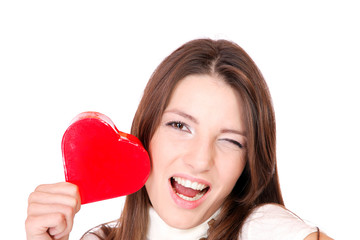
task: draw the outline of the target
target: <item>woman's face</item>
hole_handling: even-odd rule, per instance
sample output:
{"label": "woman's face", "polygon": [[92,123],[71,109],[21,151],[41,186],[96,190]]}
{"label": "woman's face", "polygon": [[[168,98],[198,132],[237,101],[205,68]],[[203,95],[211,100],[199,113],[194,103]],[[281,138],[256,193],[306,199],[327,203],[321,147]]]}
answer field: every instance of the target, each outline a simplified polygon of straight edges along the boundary
{"label": "woman's face", "polygon": [[146,187],[151,202],[155,210],[166,223],[173,227],[184,229],[195,227],[209,218],[220,208],[225,199],[231,191],[245,166],[246,142],[242,103],[240,96],[232,88],[219,78],[207,75],[190,75],[179,82],[162,117],[161,121],[150,142],[149,150],[152,162],[152,169]]}

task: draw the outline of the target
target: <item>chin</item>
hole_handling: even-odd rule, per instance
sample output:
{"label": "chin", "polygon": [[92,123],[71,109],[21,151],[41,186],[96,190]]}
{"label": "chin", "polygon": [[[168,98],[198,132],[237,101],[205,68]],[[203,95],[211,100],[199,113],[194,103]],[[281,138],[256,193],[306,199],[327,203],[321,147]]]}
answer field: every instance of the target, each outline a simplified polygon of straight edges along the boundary
{"label": "chin", "polygon": [[192,217],[179,217],[182,219],[180,219],[177,217],[173,219],[166,219],[165,222],[170,226],[179,229],[190,229],[199,225],[204,221],[200,220],[197,220]]}
{"label": "chin", "polygon": [[179,229],[188,229],[193,228],[201,224],[210,218],[213,214],[214,213],[209,212],[209,209],[204,206],[205,209],[198,208],[196,209],[184,209],[178,208],[176,207],[170,210],[162,212],[164,214],[162,218],[169,226]]}

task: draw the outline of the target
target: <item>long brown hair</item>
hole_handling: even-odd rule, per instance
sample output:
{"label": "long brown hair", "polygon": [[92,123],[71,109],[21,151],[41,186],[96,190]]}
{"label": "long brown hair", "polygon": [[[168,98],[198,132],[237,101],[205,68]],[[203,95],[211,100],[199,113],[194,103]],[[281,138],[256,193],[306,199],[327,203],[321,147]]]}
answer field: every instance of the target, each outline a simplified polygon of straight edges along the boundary
{"label": "long brown hair", "polygon": [[[244,170],[232,191],[223,204],[220,214],[208,230],[208,240],[223,239],[237,239],[245,219],[256,206],[266,203],[284,204],[280,189],[276,164],[276,133],[275,118],[270,94],[266,83],[261,73],[253,61],[244,50],[235,43],[225,40],[198,39],[189,42],[177,49],[160,64],[151,77],[146,87],[133,121],[131,133],[139,138],[147,150],[150,141],[158,125],[176,84],[185,77],[192,74],[205,74],[218,76],[237,91],[243,100],[247,130],[247,162]],[[127,196],[123,212],[115,228],[110,229],[103,225],[102,231],[108,236],[104,239],[133,240],[145,240],[148,223],[148,210],[151,203],[144,187],[136,193]]]}

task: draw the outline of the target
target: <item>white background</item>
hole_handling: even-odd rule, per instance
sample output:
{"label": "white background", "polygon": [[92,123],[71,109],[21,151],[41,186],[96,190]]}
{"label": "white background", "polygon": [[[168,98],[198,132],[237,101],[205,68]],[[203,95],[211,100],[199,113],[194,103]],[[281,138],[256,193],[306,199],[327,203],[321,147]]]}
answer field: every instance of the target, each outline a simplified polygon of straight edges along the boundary
{"label": "white background", "polygon": [[[359,6],[353,1],[216,1],[127,1],[123,4],[118,1],[13,1],[0,1],[0,128],[1,194],[0,201],[1,239],[25,239],[24,225],[28,196],[38,184],[64,181],[60,144],[62,136],[72,118],[81,112],[89,110],[102,112],[110,117],[121,131],[128,132],[145,84],[161,60],[186,41],[199,37],[223,38],[235,41],[247,51],[260,68],[270,87],[276,112],[278,133],[278,164],[282,190],[287,207],[301,217],[318,225],[331,236],[337,239],[358,239],[359,215],[359,160],[360,130],[359,104],[360,58],[359,38],[360,21]],[[119,198],[102,202],[85,205],[77,216],[71,239],[78,239],[84,231],[102,222],[113,220],[120,215],[123,199]]]}

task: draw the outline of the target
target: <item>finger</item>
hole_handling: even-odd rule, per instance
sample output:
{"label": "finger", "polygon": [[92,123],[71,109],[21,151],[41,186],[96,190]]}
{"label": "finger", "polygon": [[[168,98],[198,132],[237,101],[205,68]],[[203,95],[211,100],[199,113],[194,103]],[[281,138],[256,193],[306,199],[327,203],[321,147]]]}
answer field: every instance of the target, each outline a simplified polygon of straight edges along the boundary
{"label": "finger", "polygon": [[61,213],[65,216],[69,216],[69,217],[73,218],[75,214],[75,210],[71,207],[66,205],[60,204],[45,204],[35,203],[31,203],[28,208],[28,215],[31,216],[36,216],[49,214],[54,213]]}
{"label": "finger", "polygon": [[[73,223],[75,212],[74,208],[61,204],[49,204],[31,203],[28,208],[29,221],[32,220],[32,224],[44,224],[39,230],[40,232],[47,230],[50,235],[58,239],[71,232],[73,225]],[[51,222],[55,223],[59,222],[61,225],[52,226]],[[44,220],[49,222],[41,222],[42,219],[46,219]],[[56,218],[51,220],[53,221],[48,221],[52,217]],[[63,220],[65,220],[65,225],[63,225]]]}
{"label": "finger", "polygon": [[81,204],[80,194],[77,186],[74,184],[66,182],[59,182],[61,183],[51,184],[47,184],[39,185],[35,190],[35,192],[41,192],[57,194],[66,195],[73,197],[78,200],[77,212],[80,208]]}
{"label": "finger", "polygon": [[34,216],[28,216],[25,223],[27,235],[28,239],[52,239],[48,237],[50,236],[59,235],[64,236],[70,233],[65,216],[60,213],[50,213],[50,214]]}
{"label": "finger", "polygon": [[[45,224],[42,228],[38,228],[42,231],[47,230],[51,236],[59,235],[63,236],[71,232],[73,225],[73,221],[75,213],[73,208],[65,205],[57,204],[43,204],[33,203],[29,208],[28,212],[29,220],[34,220],[33,224]],[[57,223],[60,223],[60,225],[52,225]],[[41,220],[46,221],[48,222],[41,222]],[[51,218],[56,218],[54,219],[48,220]],[[64,223],[65,220],[65,225]]]}
{"label": "finger", "polygon": [[28,210],[30,208],[31,204],[35,203],[42,204],[54,204],[65,205],[70,207],[74,209],[75,213],[79,211],[81,205],[80,200],[71,196],[67,195],[49,193],[36,191],[36,192],[31,193],[28,200],[29,207]]}
{"label": "finger", "polygon": [[36,187],[35,191],[39,191],[53,193],[61,193],[65,195],[75,195],[78,191],[78,187],[74,184],[67,182],[58,182],[60,183],[50,184],[42,184]]}

